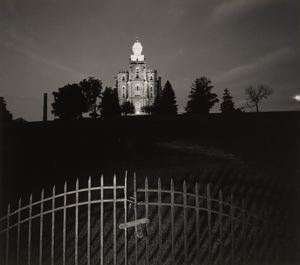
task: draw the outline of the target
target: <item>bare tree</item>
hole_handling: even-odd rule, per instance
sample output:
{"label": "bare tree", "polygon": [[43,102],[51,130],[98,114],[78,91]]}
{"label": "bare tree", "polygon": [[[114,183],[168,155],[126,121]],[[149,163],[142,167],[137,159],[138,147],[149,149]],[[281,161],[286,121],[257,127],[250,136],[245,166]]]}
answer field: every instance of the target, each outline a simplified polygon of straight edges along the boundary
{"label": "bare tree", "polygon": [[258,104],[264,99],[268,98],[272,93],[273,95],[273,89],[265,85],[257,85],[256,87],[252,86],[246,88],[247,102],[248,100],[247,105],[250,107],[255,107],[257,112],[259,112]]}

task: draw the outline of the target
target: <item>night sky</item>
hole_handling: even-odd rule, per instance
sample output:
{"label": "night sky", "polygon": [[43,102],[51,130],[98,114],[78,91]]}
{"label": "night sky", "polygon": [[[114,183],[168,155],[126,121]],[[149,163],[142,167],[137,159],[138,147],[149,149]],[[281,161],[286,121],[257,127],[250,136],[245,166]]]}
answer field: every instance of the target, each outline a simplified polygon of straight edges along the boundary
{"label": "night sky", "polygon": [[[300,103],[293,99],[296,94],[300,94],[300,60],[299,1],[295,0],[175,0],[148,1],[142,0],[119,1],[111,0],[0,0],[0,95],[6,99],[8,108],[16,118],[21,117],[29,121],[42,119],[42,109],[43,93],[48,91],[50,100],[53,100],[52,92],[69,83],[75,83],[91,75],[102,80],[105,86],[114,86],[114,76],[120,70],[127,69],[132,45],[137,35],[144,47],[144,53],[148,66],[157,70],[162,77],[163,83],[168,79],[174,87],[180,111],[184,109],[193,79],[204,75],[212,80],[215,92],[221,97],[224,89],[229,87],[238,108],[245,104],[245,88],[260,83],[268,85],[274,89],[274,94],[262,104],[262,110],[300,110]],[[219,103],[215,109],[219,110]]]}

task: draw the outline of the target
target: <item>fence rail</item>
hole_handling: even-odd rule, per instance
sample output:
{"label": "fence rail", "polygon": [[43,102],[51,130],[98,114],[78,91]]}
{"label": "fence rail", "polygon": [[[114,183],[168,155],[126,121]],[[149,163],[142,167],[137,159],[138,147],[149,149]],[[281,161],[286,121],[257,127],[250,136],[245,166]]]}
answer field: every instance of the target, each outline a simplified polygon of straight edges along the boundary
{"label": "fence rail", "polygon": [[[200,184],[190,185],[184,181],[181,189],[175,189],[174,183],[171,178],[169,187],[162,187],[161,178],[157,180],[156,187],[151,187],[146,177],[143,187],[137,187],[137,180],[135,174],[131,180],[132,188],[128,186],[127,173],[121,178],[122,184],[117,184],[117,176],[113,175],[113,185],[105,185],[103,174],[100,178],[99,185],[93,185],[91,176],[87,182],[87,187],[80,188],[78,178],[74,190],[69,190],[66,182],[63,187],[63,192],[57,194],[54,185],[51,195],[47,197],[43,189],[40,195],[40,199],[34,202],[31,194],[28,203],[23,204],[24,200],[19,199],[17,209],[12,210],[10,203],[7,208],[7,214],[0,219],[1,260],[1,264],[9,265],[14,264],[20,265],[47,264],[85,264],[89,265],[98,264],[190,264],[243,264],[267,260],[265,253],[270,249],[266,241],[277,226],[270,226],[267,219],[247,209],[244,200],[241,206],[235,205],[231,194],[229,201],[225,200],[222,191],[219,191],[216,198],[212,197],[211,186],[206,184],[205,191],[200,192]],[[126,222],[137,222],[136,227],[126,226]],[[142,224],[139,220],[151,220]],[[133,196],[128,196],[131,191]]]}

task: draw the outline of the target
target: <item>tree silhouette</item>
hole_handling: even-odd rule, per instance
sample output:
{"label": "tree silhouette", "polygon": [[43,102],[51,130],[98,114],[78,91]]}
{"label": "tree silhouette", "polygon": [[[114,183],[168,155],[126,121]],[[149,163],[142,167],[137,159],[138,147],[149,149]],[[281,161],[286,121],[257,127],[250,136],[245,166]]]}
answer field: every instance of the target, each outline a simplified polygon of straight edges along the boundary
{"label": "tree silhouette", "polygon": [[187,114],[208,114],[213,105],[219,101],[216,94],[210,92],[212,91],[213,85],[211,85],[211,80],[203,76],[204,77],[198,78],[196,79],[193,84],[191,88],[191,91],[189,96],[190,100],[189,100],[185,109]]}
{"label": "tree silhouette", "polygon": [[125,101],[121,106],[121,111],[123,115],[127,116],[129,114],[134,114],[135,112],[135,108],[133,103],[129,101]]}
{"label": "tree silhouette", "polygon": [[176,115],[177,113],[177,108],[175,94],[171,84],[169,81],[167,81],[163,89],[162,94],[158,103],[160,105],[158,109],[159,110],[158,113],[164,115]]}
{"label": "tree silhouette", "polygon": [[4,122],[11,121],[12,119],[12,114],[7,110],[6,106],[6,102],[4,98],[2,97],[0,97],[0,122]]}
{"label": "tree silhouette", "polygon": [[84,95],[81,87],[77,84],[69,84],[58,89],[58,92],[53,92],[54,99],[54,103],[52,103],[52,108],[53,108],[52,112],[55,116],[65,120],[70,120],[82,117],[82,114],[88,110],[88,106]]}
{"label": "tree silhouette", "polygon": [[154,103],[153,104],[148,106],[147,108],[146,106],[146,110],[152,114],[153,115],[157,115],[161,113],[161,109],[160,111],[161,105],[161,96],[158,94],[157,94],[154,100]]}
{"label": "tree silhouette", "polygon": [[259,112],[258,104],[264,99],[268,98],[273,92],[272,88],[269,87],[265,85],[258,85],[255,87],[251,86],[245,89],[247,90],[245,90],[247,97],[247,105],[250,107],[255,107],[257,112]]}
{"label": "tree silhouette", "polygon": [[223,96],[223,102],[221,104],[220,109],[222,113],[230,113],[235,112],[234,102],[232,101],[232,97],[229,91],[230,90],[226,88],[224,91]]}
{"label": "tree silhouette", "polygon": [[103,117],[116,116],[120,116],[121,114],[121,109],[119,103],[118,94],[116,89],[112,89],[111,87],[106,87],[102,97],[101,108],[101,116]]}
{"label": "tree silhouette", "polygon": [[80,82],[79,85],[82,89],[83,94],[85,98],[87,106],[87,108],[86,112],[88,112],[90,117],[95,118],[99,116],[98,112],[99,108],[99,101],[101,96],[102,88],[102,81],[93,77],[89,77],[88,79],[85,79]]}

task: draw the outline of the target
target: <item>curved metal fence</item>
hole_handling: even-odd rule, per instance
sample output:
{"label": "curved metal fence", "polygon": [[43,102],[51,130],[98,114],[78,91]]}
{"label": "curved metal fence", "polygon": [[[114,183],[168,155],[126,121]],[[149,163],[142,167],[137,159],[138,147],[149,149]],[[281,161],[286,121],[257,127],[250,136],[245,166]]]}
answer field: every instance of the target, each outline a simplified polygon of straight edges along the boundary
{"label": "curved metal fence", "polygon": [[78,179],[74,188],[70,189],[66,182],[61,192],[57,192],[55,185],[48,197],[43,190],[38,200],[34,201],[31,194],[28,202],[19,200],[18,207],[14,211],[8,204],[6,216],[0,218],[1,264],[9,265],[14,264],[18,265],[71,264],[101,264],[217,264],[258,264],[269,259],[276,260],[276,255],[270,256],[268,250],[272,244],[280,247],[280,242],[270,243],[270,239],[275,231],[273,226],[263,218],[246,208],[246,204],[242,201],[241,206],[234,205],[232,195],[224,199],[221,191],[213,198],[210,185],[188,185],[185,181],[180,188],[175,187],[172,178],[169,186],[162,186],[160,178],[155,184],[149,185],[147,177],[142,185],[137,185],[135,174],[128,185],[127,174],[121,178],[114,177],[111,185],[105,185],[103,176],[96,178],[89,178],[84,187],[80,187]]}

